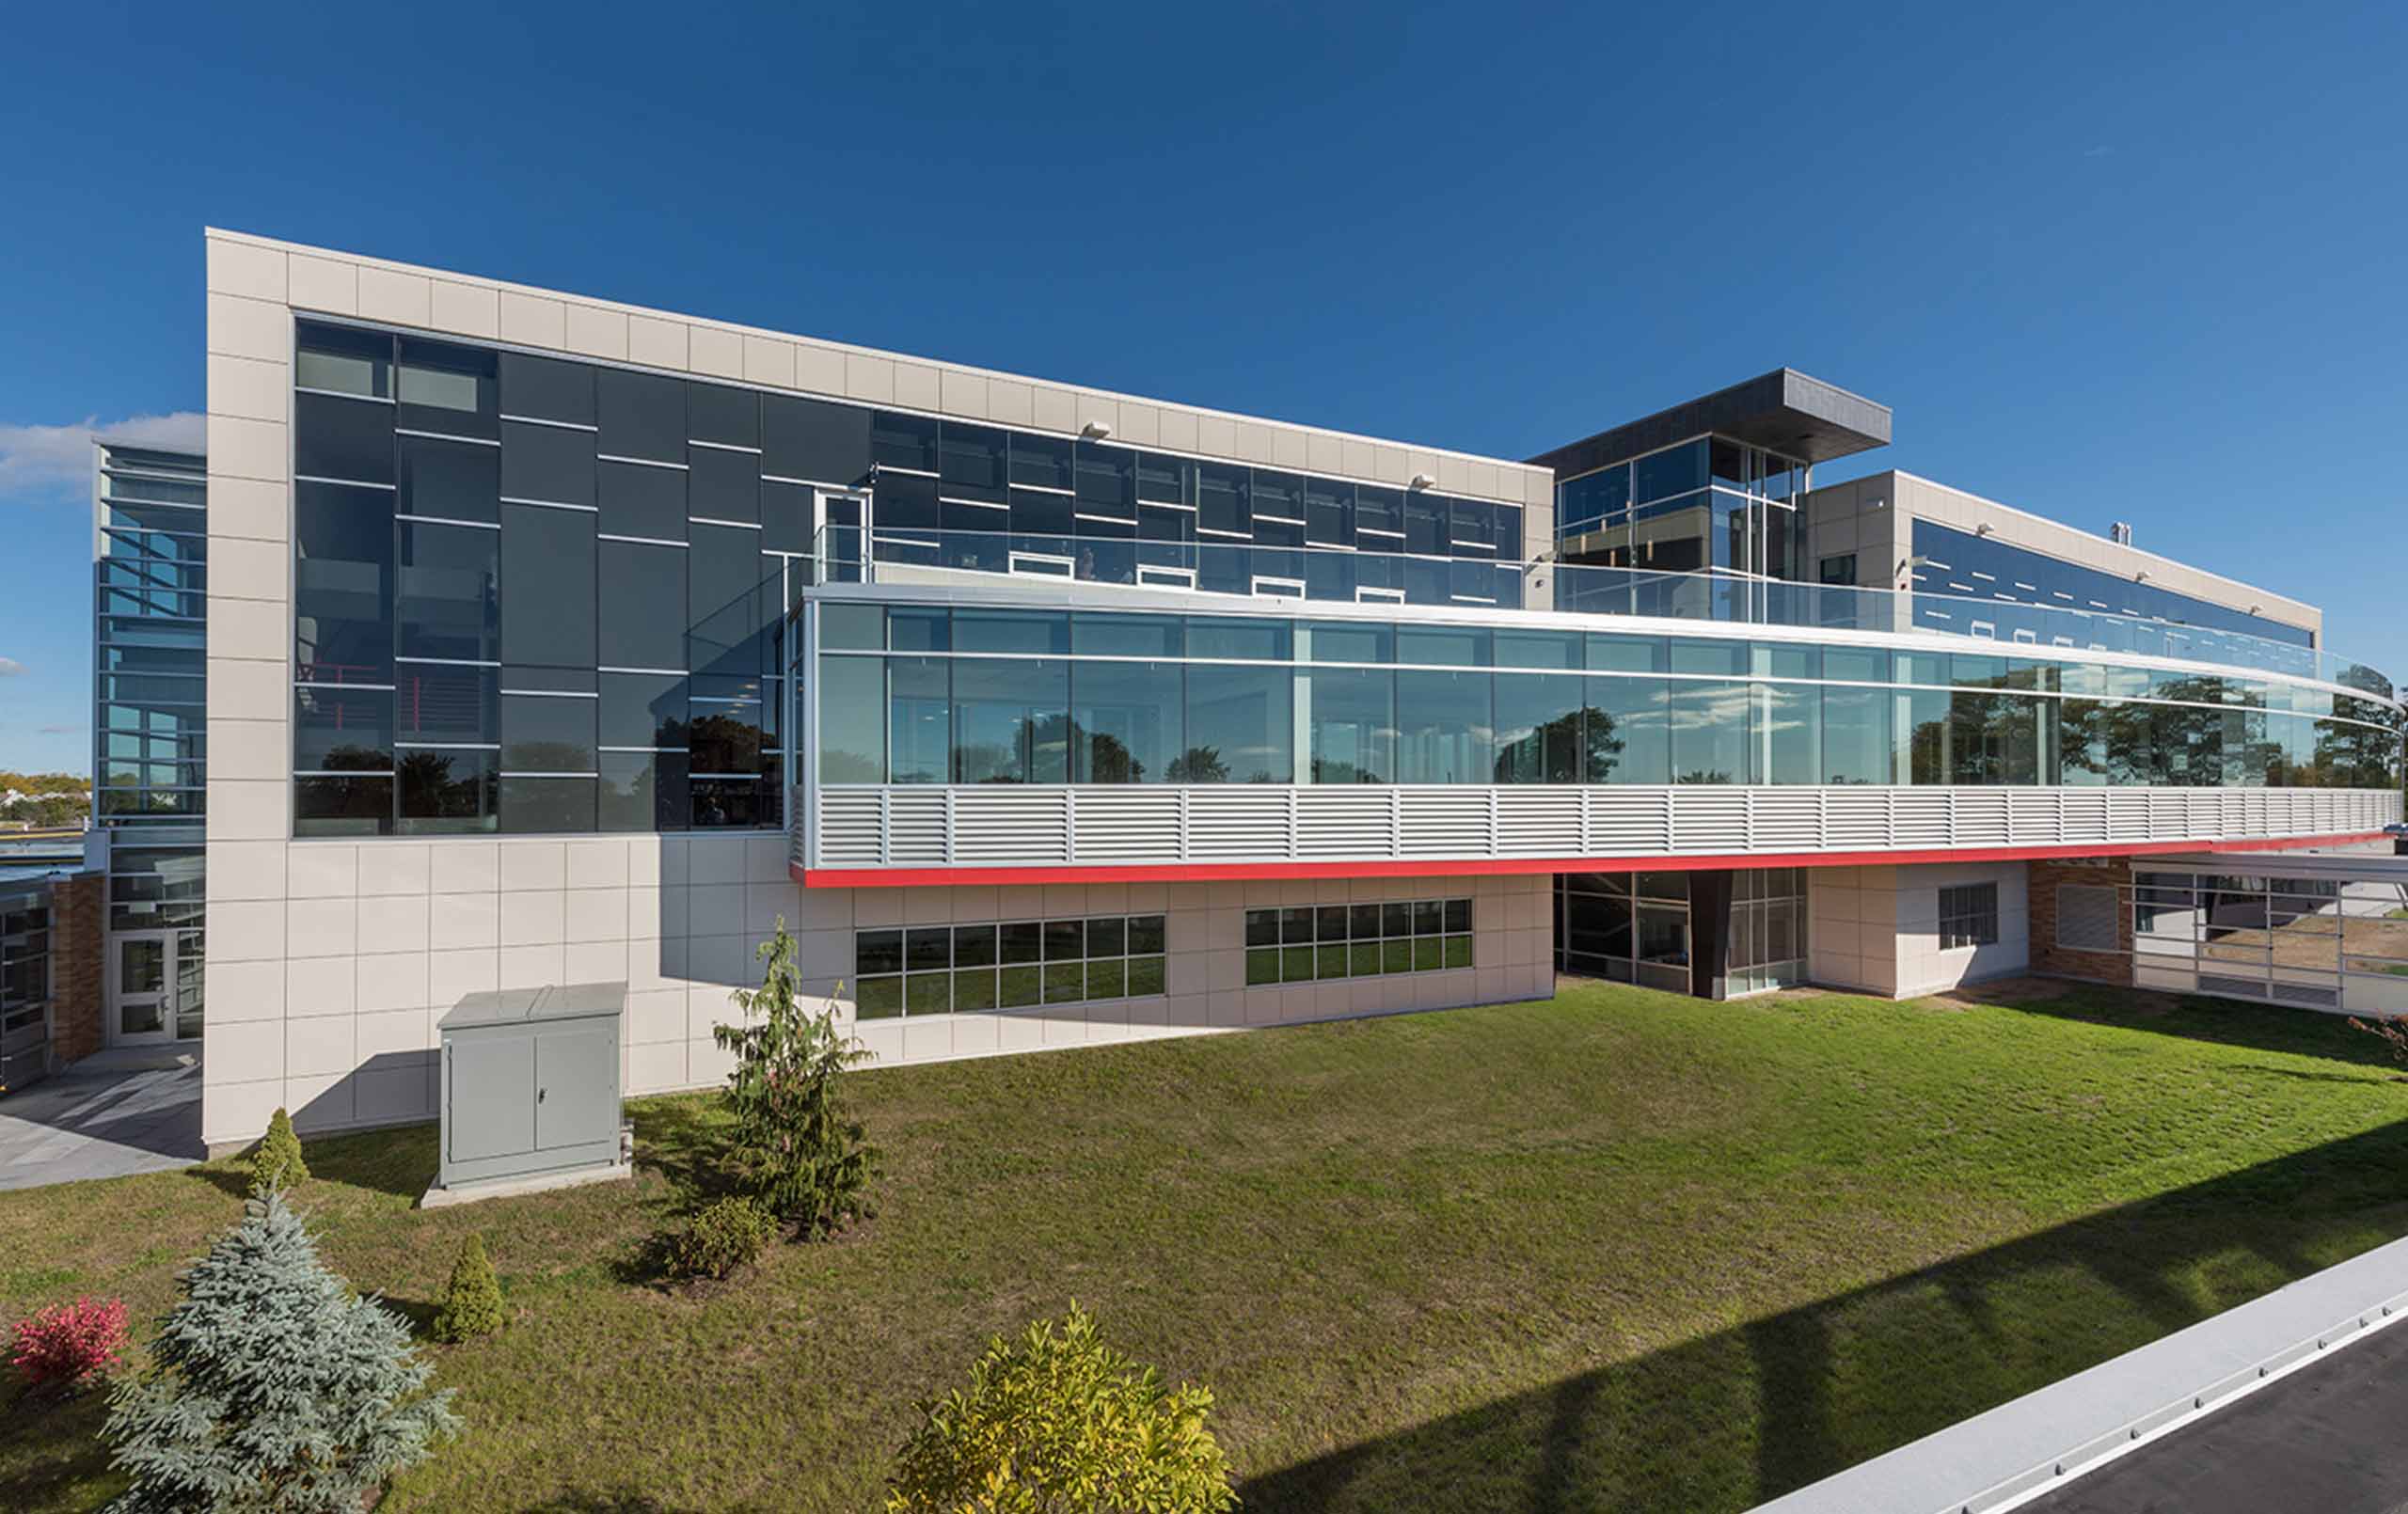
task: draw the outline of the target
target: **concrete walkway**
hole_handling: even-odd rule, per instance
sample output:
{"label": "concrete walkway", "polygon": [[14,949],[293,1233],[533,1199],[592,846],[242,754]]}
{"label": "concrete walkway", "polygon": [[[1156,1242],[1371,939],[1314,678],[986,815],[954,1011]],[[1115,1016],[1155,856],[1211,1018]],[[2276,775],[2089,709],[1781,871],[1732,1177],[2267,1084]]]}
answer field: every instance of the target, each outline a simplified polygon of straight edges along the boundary
{"label": "concrete walkway", "polygon": [[195,1164],[207,1155],[200,1136],[201,1067],[195,1061],[182,1065],[129,1070],[67,1072],[0,1100],[0,1191],[171,1169]]}

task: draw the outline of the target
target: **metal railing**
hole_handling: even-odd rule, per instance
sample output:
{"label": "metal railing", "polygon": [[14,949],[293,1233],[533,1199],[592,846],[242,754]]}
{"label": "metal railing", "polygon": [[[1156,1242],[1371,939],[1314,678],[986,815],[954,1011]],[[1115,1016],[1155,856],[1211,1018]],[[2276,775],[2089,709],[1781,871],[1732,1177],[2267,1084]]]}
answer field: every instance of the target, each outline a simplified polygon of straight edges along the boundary
{"label": "metal railing", "polygon": [[1876,633],[1919,632],[1991,642],[2009,654],[2019,645],[2082,649],[2162,656],[2320,680],[2392,700],[2394,684],[2375,669],[2333,653],[2241,633],[2113,614],[1909,591],[1821,585],[1719,575],[1362,552],[1338,547],[1279,546],[882,527],[829,526],[815,544],[813,579],[822,583],[945,583],[963,574],[1007,576],[1036,582],[1095,583],[1314,602],[1520,608]]}

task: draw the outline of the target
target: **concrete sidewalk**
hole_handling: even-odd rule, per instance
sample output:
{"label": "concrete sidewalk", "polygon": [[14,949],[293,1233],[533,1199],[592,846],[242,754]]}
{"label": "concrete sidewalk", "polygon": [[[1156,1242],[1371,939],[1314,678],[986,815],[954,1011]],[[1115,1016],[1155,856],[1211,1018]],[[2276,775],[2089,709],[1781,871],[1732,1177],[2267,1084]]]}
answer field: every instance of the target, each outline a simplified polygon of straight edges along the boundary
{"label": "concrete sidewalk", "polygon": [[206,1154],[200,1134],[201,1069],[196,1061],[174,1066],[65,1073],[0,1100],[0,1191],[179,1168],[203,1160]]}

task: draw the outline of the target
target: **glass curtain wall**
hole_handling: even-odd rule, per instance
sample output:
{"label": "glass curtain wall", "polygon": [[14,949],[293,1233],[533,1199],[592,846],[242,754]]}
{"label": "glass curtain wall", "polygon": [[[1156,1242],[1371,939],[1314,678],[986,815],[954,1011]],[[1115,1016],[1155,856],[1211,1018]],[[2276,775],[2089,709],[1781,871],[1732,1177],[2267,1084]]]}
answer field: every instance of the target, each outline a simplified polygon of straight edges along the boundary
{"label": "glass curtain wall", "polygon": [[101,443],[98,449],[95,549],[94,826],[108,833],[109,932],[173,930],[177,950],[171,1028],[179,1038],[198,1037],[203,1029],[205,961],[206,619],[207,560],[206,459],[196,454]]}
{"label": "glass curtain wall", "polygon": [[1559,534],[1563,562],[1672,573],[1721,573],[1778,580],[1799,579],[1802,534],[1796,526],[1796,503],[1808,486],[1809,465],[1731,438],[1701,436],[1558,483]]}
{"label": "glass curtain wall", "polygon": [[2178,628],[2192,626],[2255,637],[2306,648],[2314,639],[2306,628],[2187,595],[2121,575],[2067,562],[2041,553],[1920,518],[1912,526],[1912,551],[1920,560],[1911,579],[1917,589],[1916,622],[1956,634],[1983,634],[1976,620],[1981,608],[1964,600],[2006,602],[2163,623],[2168,630],[2167,655],[2183,656]]}
{"label": "glass curtain wall", "polygon": [[815,466],[846,449],[846,430],[797,401],[737,387],[303,322],[295,365],[295,830],[297,835],[656,830],[778,826],[783,812],[784,612],[811,546]]}
{"label": "glass curtain wall", "polygon": [[2130,890],[2135,985],[2385,1016],[2408,1013],[2408,896],[2399,882],[2178,871],[2141,871]]}
{"label": "glass curtain wall", "polygon": [[1906,653],[1745,640],[1399,623],[932,608],[827,603],[820,607],[820,781],[832,783],[1894,784],[1990,786],[2393,787],[2400,741],[2390,705],[2287,683],[1975,654]]}
{"label": "glass curtain wall", "polygon": [[[1692,952],[1718,933],[1698,928],[1689,872],[1559,874],[1555,880],[1555,954],[1558,971],[1689,994],[1693,986]],[[1806,884],[1803,869],[1733,870],[1726,918],[1720,923],[1721,959],[1713,979],[1719,997],[1732,998],[1805,981]]]}
{"label": "glass curtain wall", "polygon": [[[1161,453],[324,323],[300,323],[295,371],[295,828],[298,835],[672,829],[778,825],[784,753],[782,623],[823,528],[844,536],[830,576],[865,576],[866,561],[1282,594],[1519,606],[1522,506]],[[1285,781],[1293,765],[1292,715],[1263,678],[1199,672],[1184,694],[1232,722],[1225,739],[1191,740],[1188,705],[1169,713],[1136,682],[1089,685],[1075,743],[1060,670],[974,669],[994,686],[957,681],[950,664],[898,670],[898,703],[875,740],[877,766],[936,781],[1158,781],[1193,772],[1219,781]],[[1426,760],[1452,770],[1488,758],[1465,730]],[[837,749],[866,758],[872,743],[852,730]]]}
{"label": "glass curtain wall", "polygon": [[47,1069],[48,1019],[51,996],[51,886],[46,878],[0,879],[0,1090],[10,1089],[43,1076]]}

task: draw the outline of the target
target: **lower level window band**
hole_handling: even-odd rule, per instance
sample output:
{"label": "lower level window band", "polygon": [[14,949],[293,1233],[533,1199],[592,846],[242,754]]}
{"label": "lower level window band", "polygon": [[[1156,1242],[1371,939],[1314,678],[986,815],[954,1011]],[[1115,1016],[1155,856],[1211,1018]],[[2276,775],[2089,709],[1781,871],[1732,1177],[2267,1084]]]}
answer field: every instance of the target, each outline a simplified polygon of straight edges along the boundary
{"label": "lower level window band", "polygon": [[1152,914],[863,930],[856,932],[857,1017],[861,1019],[1019,1009],[1160,996],[1166,991],[1165,916]]}
{"label": "lower level window band", "polygon": [[1248,986],[1468,968],[1474,966],[1473,902],[1469,897],[1247,910],[1245,980]]}

